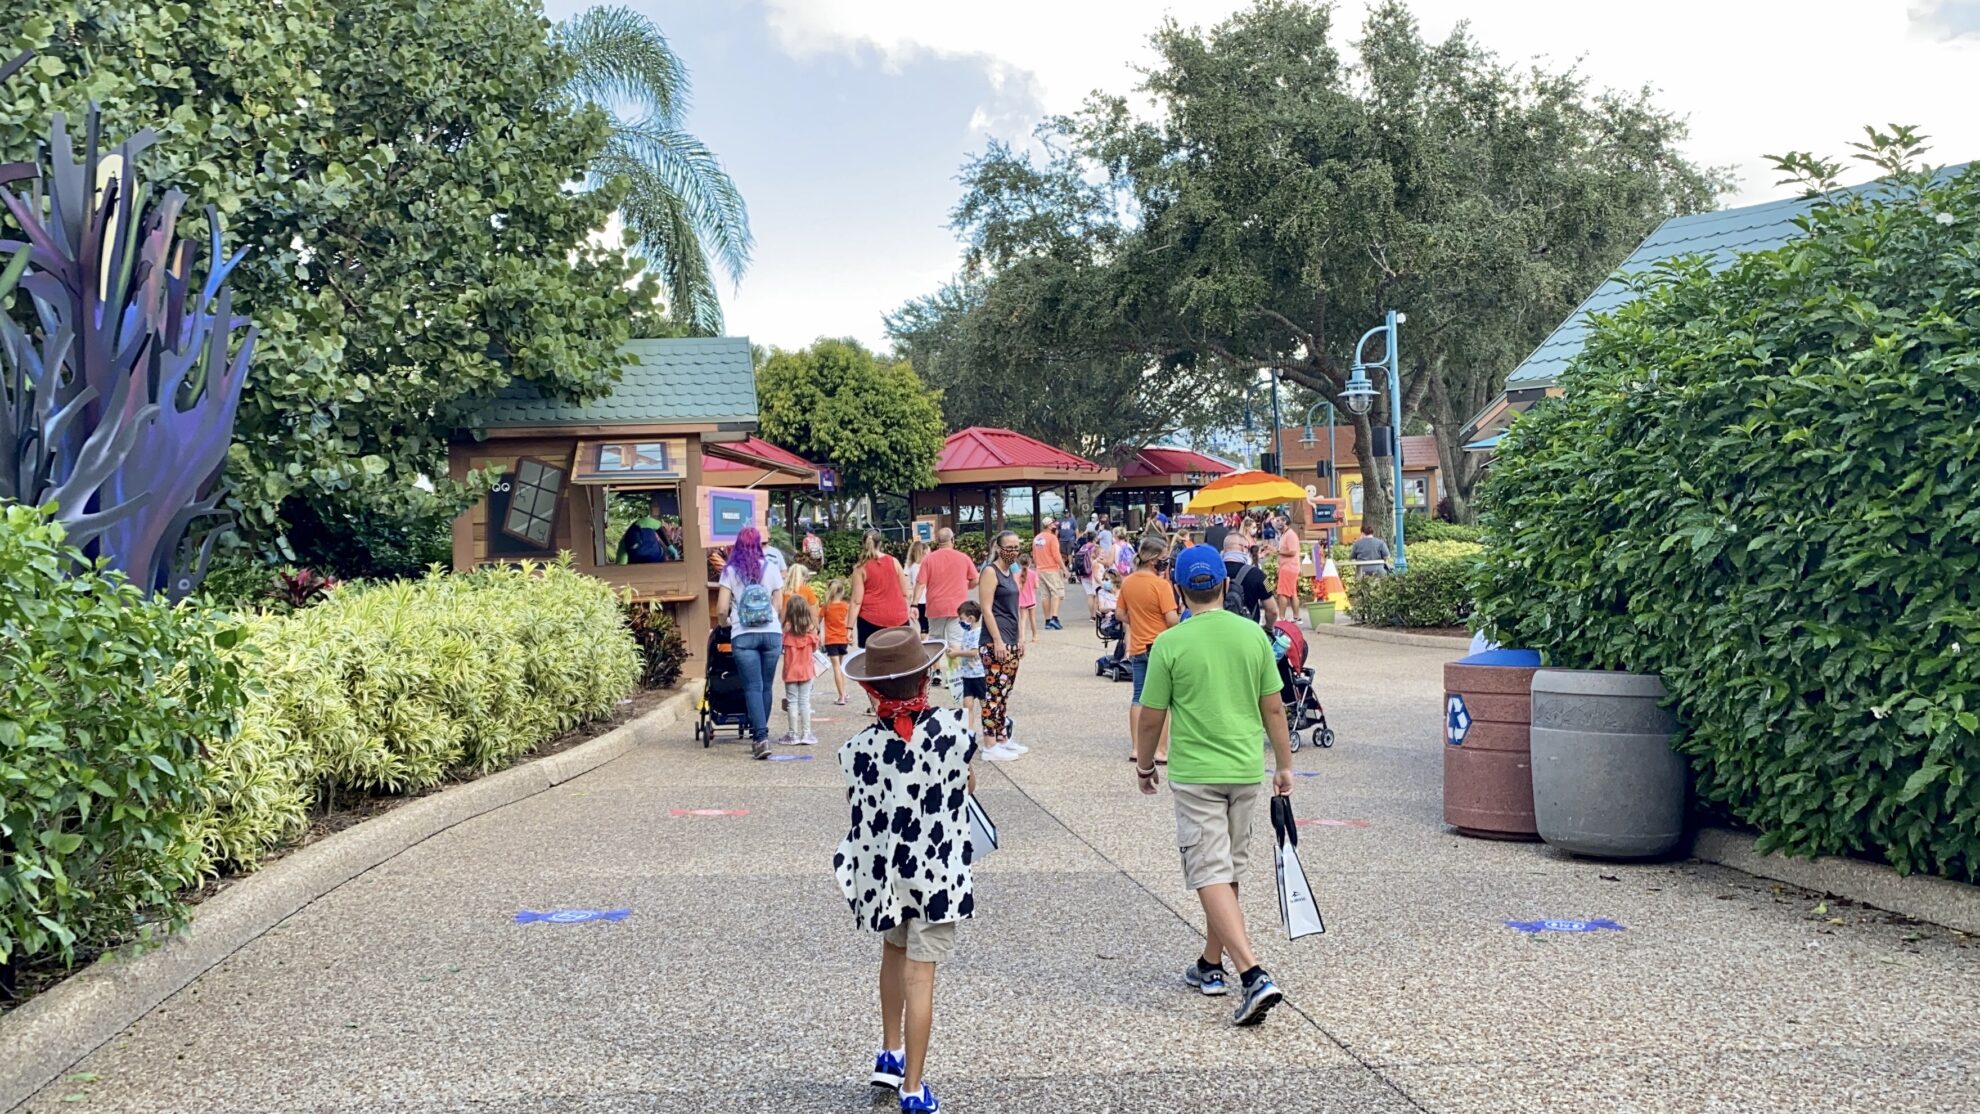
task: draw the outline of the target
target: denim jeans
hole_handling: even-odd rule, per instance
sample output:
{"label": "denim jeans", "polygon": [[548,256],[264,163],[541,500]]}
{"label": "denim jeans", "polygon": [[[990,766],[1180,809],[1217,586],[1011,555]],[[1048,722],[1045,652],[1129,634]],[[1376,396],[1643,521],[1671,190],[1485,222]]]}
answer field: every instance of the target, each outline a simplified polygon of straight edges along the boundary
{"label": "denim jeans", "polygon": [[782,633],[758,632],[734,636],[732,640],[733,653],[744,684],[745,701],[752,741],[763,741],[769,737],[769,716],[773,698],[773,688],[779,678],[779,667],[782,649]]}

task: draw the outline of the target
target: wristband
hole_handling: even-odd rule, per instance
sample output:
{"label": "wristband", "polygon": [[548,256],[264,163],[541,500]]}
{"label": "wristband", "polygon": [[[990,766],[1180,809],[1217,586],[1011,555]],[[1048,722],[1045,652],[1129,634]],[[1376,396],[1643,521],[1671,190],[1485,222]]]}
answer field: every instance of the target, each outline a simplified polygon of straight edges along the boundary
{"label": "wristband", "polygon": [[1144,780],[1156,776],[1157,772],[1157,768],[1152,766],[1144,770],[1137,766],[1137,776]]}

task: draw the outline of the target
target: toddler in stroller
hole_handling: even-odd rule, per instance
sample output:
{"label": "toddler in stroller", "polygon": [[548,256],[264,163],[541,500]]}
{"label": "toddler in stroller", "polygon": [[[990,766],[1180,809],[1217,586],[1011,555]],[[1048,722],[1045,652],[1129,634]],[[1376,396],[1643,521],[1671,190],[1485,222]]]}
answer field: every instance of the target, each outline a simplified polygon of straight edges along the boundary
{"label": "toddler in stroller", "polygon": [[1287,620],[1276,623],[1272,633],[1273,646],[1283,684],[1282,695],[1287,715],[1291,749],[1297,752],[1302,746],[1301,731],[1311,728],[1310,740],[1315,747],[1328,748],[1334,746],[1335,734],[1327,721],[1324,709],[1315,692],[1313,670],[1305,665],[1308,647],[1296,621]]}

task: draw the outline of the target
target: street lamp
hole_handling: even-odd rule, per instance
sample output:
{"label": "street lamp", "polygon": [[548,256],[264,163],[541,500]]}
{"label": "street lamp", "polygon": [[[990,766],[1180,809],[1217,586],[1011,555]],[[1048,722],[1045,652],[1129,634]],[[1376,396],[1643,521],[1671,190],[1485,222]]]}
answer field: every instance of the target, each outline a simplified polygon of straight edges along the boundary
{"label": "street lamp", "polygon": [[[1397,574],[1406,571],[1404,536],[1403,460],[1400,433],[1401,413],[1397,326],[1406,321],[1406,315],[1390,310],[1385,314],[1385,324],[1368,329],[1357,344],[1350,379],[1342,393],[1347,406],[1355,415],[1367,415],[1380,389],[1366,374],[1369,368],[1381,368],[1387,371],[1390,396],[1391,435],[1395,440],[1390,447],[1394,463],[1394,567]],[[1367,341],[1379,334],[1385,334],[1385,355],[1380,362],[1367,362],[1362,357]]]}

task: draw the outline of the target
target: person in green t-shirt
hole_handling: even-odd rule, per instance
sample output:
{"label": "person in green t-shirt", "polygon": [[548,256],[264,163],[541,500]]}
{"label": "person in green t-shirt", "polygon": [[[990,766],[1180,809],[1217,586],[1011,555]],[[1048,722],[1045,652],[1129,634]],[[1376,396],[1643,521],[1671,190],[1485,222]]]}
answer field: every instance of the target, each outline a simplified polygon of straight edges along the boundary
{"label": "person in green t-shirt", "polygon": [[1269,736],[1277,762],[1272,793],[1290,796],[1292,759],[1279,673],[1271,645],[1257,623],[1222,610],[1227,572],[1220,554],[1210,546],[1194,546],[1177,557],[1175,575],[1192,617],[1161,634],[1152,644],[1135,732],[1135,758],[1140,792],[1153,796],[1159,780],[1153,758],[1165,724],[1170,724],[1170,774],[1185,881],[1202,902],[1208,927],[1203,955],[1183,974],[1186,983],[1208,997],[1226,993],[1223,957],[1228,954],[1241,975],[1242,999],[1232,1018],[1236,1025],[1256,1025],[1283,996],[1251,949],[1238,899],[1238,882],[1246,864],[1253,823],[1265,795],[1261,734]]}

